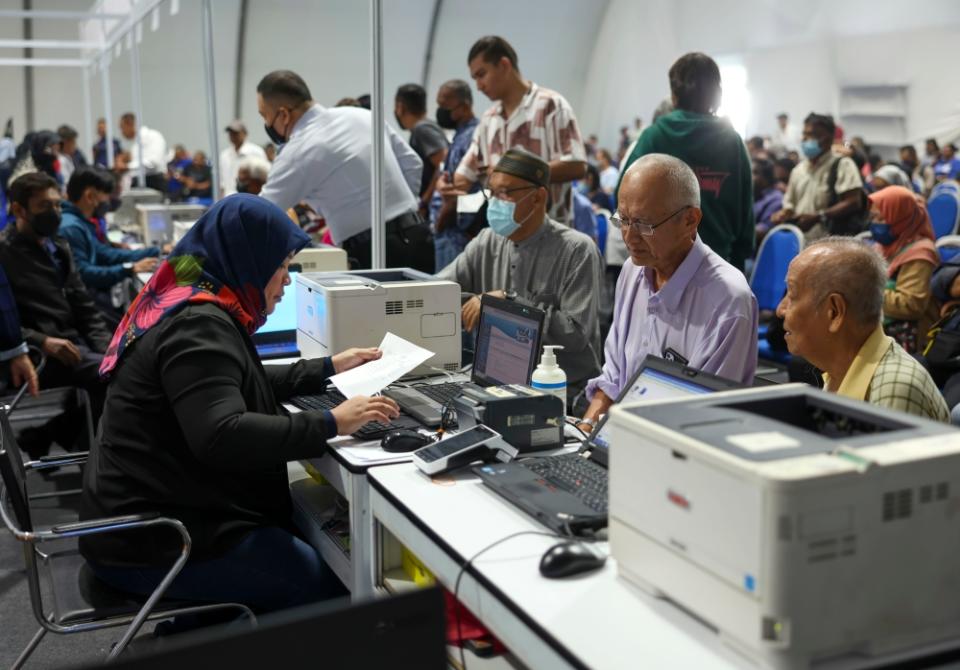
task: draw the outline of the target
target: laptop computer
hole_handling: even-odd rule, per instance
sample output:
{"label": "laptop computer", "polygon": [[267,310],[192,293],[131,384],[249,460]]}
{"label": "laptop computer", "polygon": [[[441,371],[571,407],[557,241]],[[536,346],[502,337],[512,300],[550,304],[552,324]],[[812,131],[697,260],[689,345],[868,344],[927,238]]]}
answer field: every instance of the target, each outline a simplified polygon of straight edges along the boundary
{"label": "laptop computer", "polygon": [[[295,291],[289,291],[285,296],[276,306],[273,313],[268,316],[266,322],[252,337],[253,342],[261,360],[294,357],[299,358],[300,354],[296,340],[297,319]],[[296,272],[290,271],[292,286],[296,283]]]}
{"label": "laptop computer", "polygon": [[[536,363],[539,350],[545,312],[536,308],[484,295],[482,299],[477,338],[477,354],[470,382],[453,382],[412,387],[390,387],[382,392],[397,402],[403,412],[388,424],[370,422],[353,434],[356,438],[367,440],[377,439],[391,430],[402,428],[437,427],[441,425],[443,406],[459,394],[464,386],[471,383],[487,386],[512,383],[528,383]],[[291,403],[302,410],[331,409],[344,400],[337,390],[331,389],[322,394],[292,397]]]}
{"label": "laptop computer", "polygon": [[470,382],[451,382],[419,385],[409,388],[388,389],[384,394],[395,399],[402,408],[419,416],[427,409],[438,417],[444,406],[461,393],[464,387],[471,384],[482,387],[510,384],[528,384],[539,358],[545,312],[537,308],[484,294],[481,299],[481,308],[478,325],[474,360]]}
{"label": "laptop computer", "polygon": [[[474,467],[473,471],[492,490],[557,533],[572,535],[605,527],[607,522],[609,431],[606,426],[608,415],[604,415],[576,453],[527,459],[505,463],[495,463]],[[671,398],[742,388],[742,384],[700,371],[675,362],[648,355],[630,381],[616,398],[616,403]]]}

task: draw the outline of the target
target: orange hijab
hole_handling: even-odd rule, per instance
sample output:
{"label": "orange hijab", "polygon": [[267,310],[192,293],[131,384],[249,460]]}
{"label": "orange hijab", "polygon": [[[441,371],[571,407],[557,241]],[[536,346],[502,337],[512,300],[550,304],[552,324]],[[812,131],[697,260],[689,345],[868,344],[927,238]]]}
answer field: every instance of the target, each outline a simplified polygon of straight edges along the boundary
{"label": "orange hijab", "polygon": [[927,261],[935,266],[939,265],[939,257],[935,244],[935,235],[923,200],[907,189],[901,186],[890,186],[869,195],[869,201],[879,209],[885,223],[889,224],[896,240],[888,245],[877,245],[883,256],[888,262],[888,276],[892,278],[903,264],[917,260]]}

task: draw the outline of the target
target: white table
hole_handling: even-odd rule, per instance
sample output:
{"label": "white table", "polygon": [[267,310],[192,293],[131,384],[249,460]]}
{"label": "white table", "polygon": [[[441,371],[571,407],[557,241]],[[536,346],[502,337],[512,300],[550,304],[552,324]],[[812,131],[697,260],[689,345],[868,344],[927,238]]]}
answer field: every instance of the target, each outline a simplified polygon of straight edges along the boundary
{"label": "white table", "polygon": [[[347,500],[351,543],[349,556],[322,527],[332,512],[333,497],[329,487],[320,486],[304,475],[297,482],[291,477],[291,493],[294,505],[294,520],[298,527],[350,591],[353,600],[364,600],[374,595],[374,528],[369,511],[369,495],[368,470],[382,465],[359,457],[348,449],[352,447],[370,447],[372,451],[396,461],[410,462],[410,454],[388,454],[377,447],[380,441],[364,442],[345,436],[330,440],[330,449],[321,457],[303,461],[317,470],[339,495]],[[454,377],[441,375],[429,379],[427,383],[441,383],[449,381],[465,381],[469,378],[462,375]],[[298,359],[282,359],[264,364],[282,364],[294,362]],[[294,407],[286,405],[289,411],[299,411]]]}
{"label": "white table", "polygon": [[[615,563],[611,558],[599,572],[558,580],[542,578],[538,568],[542,554],[559,540],[546,536],[528,535],[516,537],[480,556],[462,577],[458,598],[499,638],[514,655],[531,668],[723,668],[752,667],[723,643],[713,631],[667,602],[649,596],[618,578]],[[468,558],[497,540],[520,531],[548,531],[485,487],[470,473],[433,481],[410,464],[396,464],[368,470],[370,505],[375,538],[381,537],[380,526],[415,554],[451,592],[458,575]]]}

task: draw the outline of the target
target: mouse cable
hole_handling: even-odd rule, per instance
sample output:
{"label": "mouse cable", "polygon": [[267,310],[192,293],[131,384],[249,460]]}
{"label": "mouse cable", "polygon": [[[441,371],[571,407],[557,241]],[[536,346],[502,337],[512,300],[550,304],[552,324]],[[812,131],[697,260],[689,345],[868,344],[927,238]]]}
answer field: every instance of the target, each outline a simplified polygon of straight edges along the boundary
{"label": "mouse cable", "polygon": [[510,540],[521,536],[532,535],[543,536],[563,540],[571,540],[585,544],[601,540],[574,536],[565,536],[558,533],[546,531],[520,531],[504,537],[488,545],[477,552],[472,556],[460,567],[455,582],[453,596],[456,602],[455,616],[458,640],[460,649],[459,653],[461,665],[461,670],[466,670],[465,658],[463,645],[461,619],[459,610],[460,602],[458,597],[461,580],[464,573],[481,555],[498,546]]}
{"label": "mouse cable", "polygon": [[520,531],[504,537],[488,545],[477,552],[466,561],[460,568],[455,581],[453,595],[455,602],[455,615],[461,670],[466,670],[465,658],[460,611],[461,604],[458,597],[461,580],[463,575],[476,559],[486,552],[510,540],[521,536],[532,535],[544,536],[559,539],[565,539],[560,534],[546,531]]}

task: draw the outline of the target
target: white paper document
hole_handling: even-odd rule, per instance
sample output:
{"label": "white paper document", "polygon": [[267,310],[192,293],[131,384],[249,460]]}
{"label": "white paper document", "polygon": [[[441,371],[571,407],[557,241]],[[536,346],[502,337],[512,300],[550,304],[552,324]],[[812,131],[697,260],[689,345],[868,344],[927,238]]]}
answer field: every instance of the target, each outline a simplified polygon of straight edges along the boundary
{"label": "white paper document", "polygon": [[427,350],[388,332],[378,347],[384,355],[378,360],[368,362],[358,367],[328,378],[347,399],[360,395],[371,396],[377,393],[433,356],[435,353]]}

